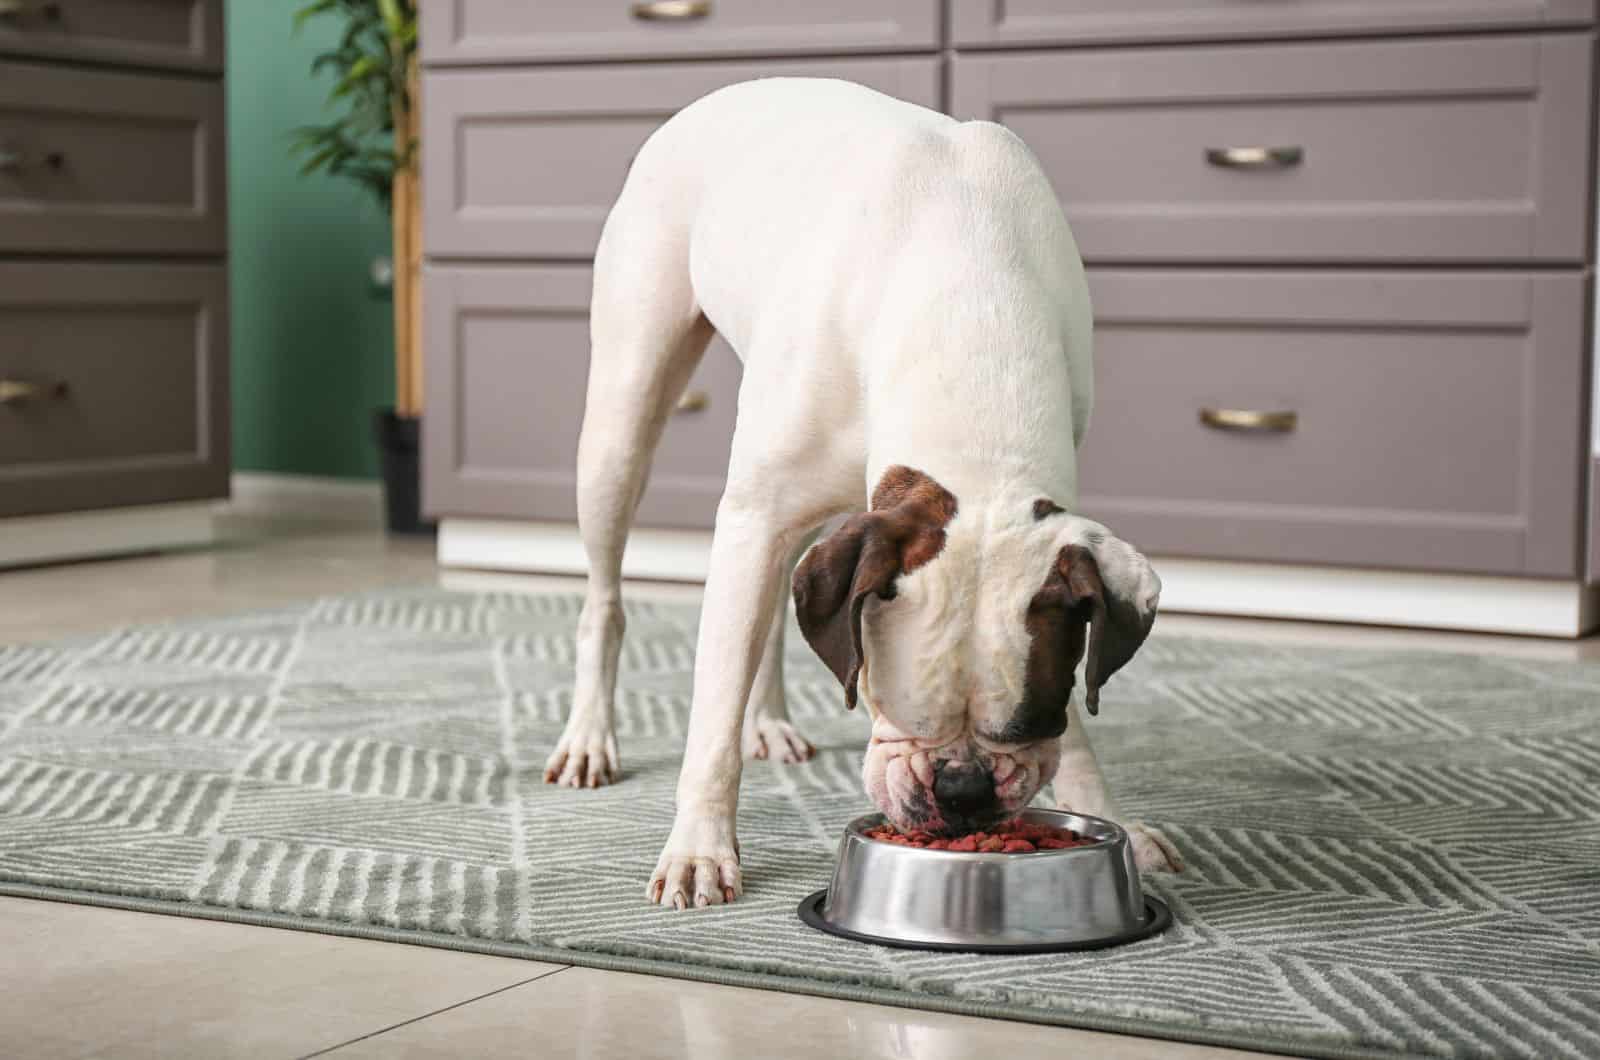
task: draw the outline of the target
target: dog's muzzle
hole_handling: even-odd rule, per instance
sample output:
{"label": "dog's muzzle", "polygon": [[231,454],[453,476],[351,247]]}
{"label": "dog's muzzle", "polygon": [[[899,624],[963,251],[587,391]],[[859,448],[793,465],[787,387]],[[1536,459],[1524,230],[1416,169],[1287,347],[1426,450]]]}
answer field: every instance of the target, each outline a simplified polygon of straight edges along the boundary
{"label": "dog's muzzle", "polygon": [[868,795],[891,823],[903,831],[921,831],[950,836],[990,829],[1019,813],[1054,773],[1059,760],[1059,741],[1045,740],[1000,752],[964,738],[927,748],[907,738],[885,739],[877,735],[870,741],[863,766],[863,782]]}
{"label": "dog's muzzle", "polygon": [[955,833],[971,832],[998,823],[1004,812],[996,792],[995,776],[990,769],[975,761],[948,761],[937,763],[933,788],[934,800],[947,829]]}

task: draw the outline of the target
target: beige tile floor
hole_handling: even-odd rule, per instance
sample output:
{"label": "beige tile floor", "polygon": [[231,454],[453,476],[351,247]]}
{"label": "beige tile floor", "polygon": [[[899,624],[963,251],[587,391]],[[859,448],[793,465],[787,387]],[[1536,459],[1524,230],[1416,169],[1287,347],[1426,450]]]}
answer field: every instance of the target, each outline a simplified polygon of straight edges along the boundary
{"label": "beige tile floor", "polygon": [[[298,1056],[620,1058],[693,1056],[698,1060],[744,1060],[790,1056],[947,1058],[1000,1055],[1217,1060],[1258,1054],[1135,1038],[930,1013],[298,932],[0,897],[0,1057],[294,1057]],[[231,522],[218,549],[0,572],[0,644],[62,637],[125,622],[145,622],[266,607],[324,593],[442,580],[447,586],[577,587],[577,580],[438,572],[428,541],[388,541],[367,532]],[[1554,658],[1600,658],[1600,639],[1573,642],[1164,615],[1163,629],[1213,636],[1373,646],[1424,647]],[[637,584],[630,592],[693,599],[693,587]]]}

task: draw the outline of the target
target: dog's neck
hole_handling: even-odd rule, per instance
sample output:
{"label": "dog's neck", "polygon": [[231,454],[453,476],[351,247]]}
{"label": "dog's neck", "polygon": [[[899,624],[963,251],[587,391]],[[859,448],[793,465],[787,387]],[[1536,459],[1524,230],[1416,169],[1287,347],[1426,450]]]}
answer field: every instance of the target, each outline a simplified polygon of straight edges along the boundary
{"label": "dog's neck", "polygon": [[863,359],[869,367],[865,385],[867,445],[867,495],[888,467],[902,465],[923,471],[953,493],[968,511],[987,501],[1049,498],[1071,512],[1077,508],[1077,482],[1071,385],[1065,357],[1058,352],[1026,349],[1002,336],[991,335],[962,352],[933,353],[915,340],[895,342],[895,348]]}

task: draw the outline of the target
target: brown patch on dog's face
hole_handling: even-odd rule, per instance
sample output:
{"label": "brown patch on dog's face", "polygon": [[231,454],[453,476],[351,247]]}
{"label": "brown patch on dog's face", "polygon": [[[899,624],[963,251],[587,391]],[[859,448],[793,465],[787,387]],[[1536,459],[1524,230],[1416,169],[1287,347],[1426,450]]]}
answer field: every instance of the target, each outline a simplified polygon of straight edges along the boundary
{"label": "brown patch on dog's face", "polygon": [[1034,501],[1032,510],[1034,521],[1040,521],[1050,516],[1064,513],[1065,510],[1051,499],[1041,497]]}
{"label": "brown patch on dog's face", "polygon": [[870,508],[876,510],[893,507],[910,499],[930,504],[943,523],[948,523],[955,513],[957,505],[956,497],[924,472],[901,465],[894,465],[886,470],[873,490]]}
{"label": "brown patch on dog's face", "polygon": [[923,523],[922,527],[902,552],[902,573],[910,573],[931,560],[942,550],[945,538],[944,529],[954,517],[958,506],[955,496],[923,472],[900,465],[895,465],[886,470],[873,492],[871,500],[872,512],[897,510],[912,514]]}
{"label": "brown patch on dog's face", "polygon": [[1062,549],[1041,587],[1029,603],[1024,623],[1031,642],[1025,670],[1023,699],[1003,732],[995,735],[1007,742],[1021,743],[1060,735],[1067,726],[1066,704],[1075,684],[1075,671],[1084,654],[1094,598],[1103,591],[1092,555],[1074,545]]}
{"label": "brown patch on dog's face", "polygon": [[809,550],[794,572],[793,590],[800,627],[807,641],[844,686],[847,706],[853,709],[862,658],[861,614],[867,597],[875,596],[886,600],[895,598],[895,579],[930,562],[945,546],[945,528],[958,510],[956,497],[923,472],[896,464],[884,473],[872,494],[870,511],[852,517],[829,537]]}
{"label": "brown patch on dog's face", "polygon": [[[1155,615],[1141,616],[1132,604],[1107,592],[1093,551],[1077,544],[1062,547],[1043,585],[1030,602],[1025,623],[1031,639],[1026,671],[1024,701],[1011,728],[1044,731],[1064,709],[1074,683],[1074,671],[1087,650],[1085,703],[1090,714],[1098,713],[1099,690],[1110,676],[1133,656],[1149,633]],[[1066,727],[1063,713],[1058,733]]]}

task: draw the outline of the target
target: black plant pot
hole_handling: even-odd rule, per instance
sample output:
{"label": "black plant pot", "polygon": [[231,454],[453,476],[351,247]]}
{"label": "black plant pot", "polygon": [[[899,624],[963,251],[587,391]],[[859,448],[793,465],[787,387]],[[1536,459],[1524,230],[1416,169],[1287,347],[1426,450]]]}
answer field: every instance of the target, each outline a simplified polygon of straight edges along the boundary
{"label": "black plant pot", "polygon": [[435,532],[435,525],[422,519],[420,501],[420,419],[397,416],[393,409],[383,408],[375,411],[373,420],[374,436],[378,445],[383,478],[387,526],[389,532],[399,534],[429,534]]}

